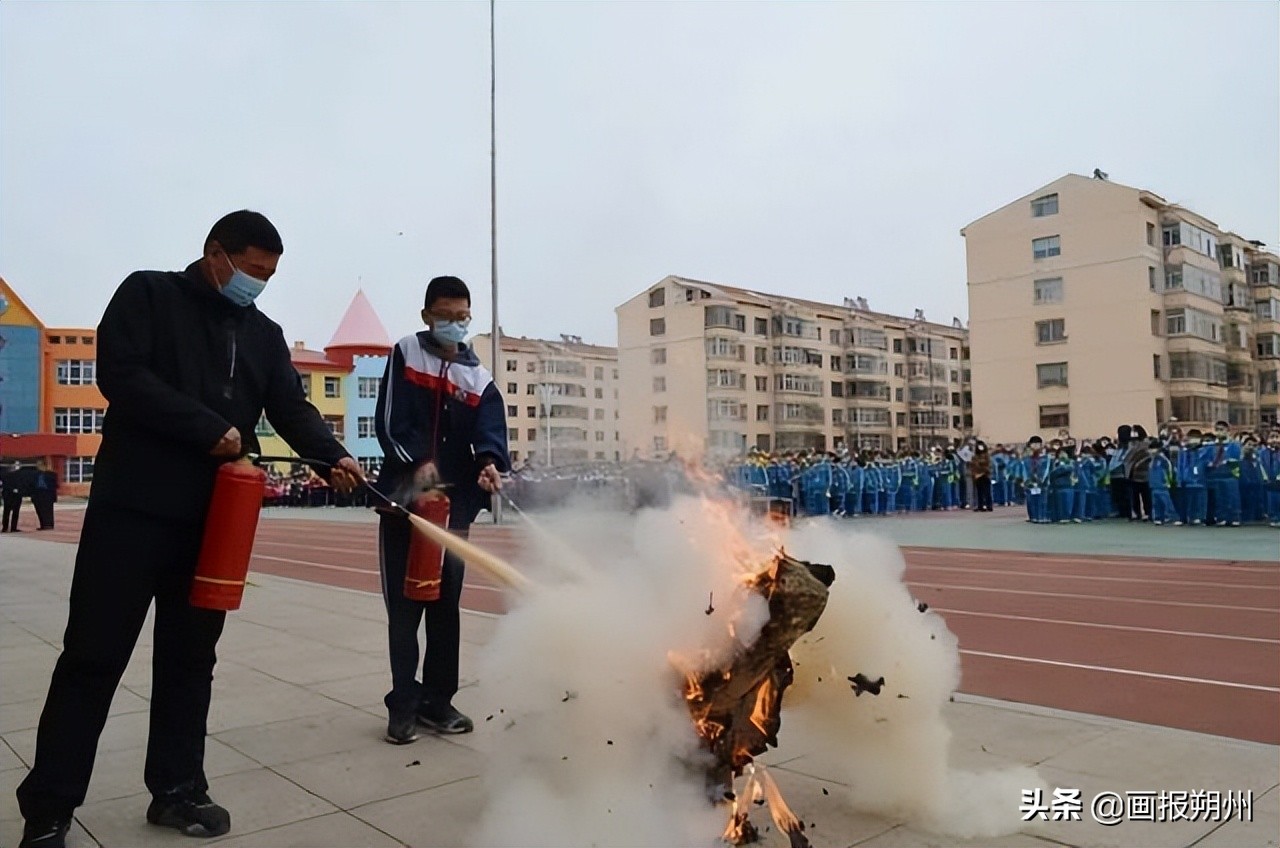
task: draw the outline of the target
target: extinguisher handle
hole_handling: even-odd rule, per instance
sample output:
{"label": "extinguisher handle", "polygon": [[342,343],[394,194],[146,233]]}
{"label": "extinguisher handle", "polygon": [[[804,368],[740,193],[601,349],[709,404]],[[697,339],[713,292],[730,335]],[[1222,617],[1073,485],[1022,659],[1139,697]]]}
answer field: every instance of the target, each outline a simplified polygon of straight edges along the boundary
{"label": "extinguisher handle", "polygon": [[317,459],[288,456],[273,456],[250,453],[243,457],[256,465],[267,463],[283,463],[304,464],[319,468],[328,469],[333,467],[333,463]]}

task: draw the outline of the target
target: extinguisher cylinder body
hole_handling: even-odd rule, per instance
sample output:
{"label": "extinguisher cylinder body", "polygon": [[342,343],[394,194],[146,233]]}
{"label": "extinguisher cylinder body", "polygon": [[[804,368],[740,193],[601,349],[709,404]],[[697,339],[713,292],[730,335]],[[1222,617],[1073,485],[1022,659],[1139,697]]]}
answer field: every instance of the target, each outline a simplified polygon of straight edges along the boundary
{"label": "extinguisher cylinder body", "polygon": [[[443,566],[445,551],[443,547],[422,533],[416,531],[411,533],[404,586],[405,598],[418,601],[434,601],[440,598]],[[447,528],[450,510],[450,500],[446,497],[433,493],[419,495],[410,503],[410,511],[415,515],[439,527]]]}
{"label": "extinguisher cylinder body", "polygon": [[209,609],[226,611],[237,610],[241,604],[257,526],[266,488],[267,474],[247,461],[225,463],[218,470],[206,519],[202,543],[189,599],[192,606]]}

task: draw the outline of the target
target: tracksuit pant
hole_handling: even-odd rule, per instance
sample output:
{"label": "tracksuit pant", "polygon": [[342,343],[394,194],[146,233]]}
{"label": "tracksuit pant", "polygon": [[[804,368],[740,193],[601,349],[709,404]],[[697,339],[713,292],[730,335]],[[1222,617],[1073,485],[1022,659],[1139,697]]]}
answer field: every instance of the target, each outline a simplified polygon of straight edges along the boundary
{"label": "tracksuit pant", "polygon": [[1210,484],[1213,488],[1214,497],[1213,518],[1216,524],[1233,523],[1239,523],[1241,519],[1241,504],[1239,480],[1232,477],[1211,480]]}
{"label": "tracksuit pant", "polygon": [[[384,700],[389,712],[398,715],[411,714],[421,706],[428,704],[443,706],[450,703],[459,686],[460,611],[459,606],[465,571],[463,560],[447,551],[443,563],[440,599],[424,603],[406,598],[403,591],[408,559],[411,528],[407,520],[399,516],[382,515],[379,530],[379,549],[383,596],[388,616],[388,635],[392,685]],[[425,618],[426,651],[420,651],[419,635]],[[468,530],[454,528],[453,532],[465,537]],[[422,679],[418,681],[420,653]]]}
{"label": "tracksuit pant", "polygon": [[1160,523],[1172,523],[1181,520],[1173,501],[1170,491],[1166,488],[1151,488],[1152,521]]}
{"label": "tracksuit pant", "polygon": [[1202,486],[1185,486],[1186,513],[1185,520],[1186,524],[1203,524],[1207,517],[1207,489]]}
{"label": "tracksuit pant", "polygon": [[115,692],[154,598],[155,611],[150,720],[144,776],[146,787],[156,796],[205,792],[209,788],[203,768],[206,728],[217,645],[226,613],[191,606],[188,597],[204,528],[123,509],[90,503],[86,512],[74,569],[67,626],[39,725],[34,766],[16,792],[25,819],[67,816],[84,801],[95,759],[97,745]]}
{"label": "tracksuit pant", "polygon": [[1035,523],[1045,523],[1049,521],[1049,493],[1041,487],[1036,494],[1028,489],[1026,495],[1026,505],[1029,519]]}

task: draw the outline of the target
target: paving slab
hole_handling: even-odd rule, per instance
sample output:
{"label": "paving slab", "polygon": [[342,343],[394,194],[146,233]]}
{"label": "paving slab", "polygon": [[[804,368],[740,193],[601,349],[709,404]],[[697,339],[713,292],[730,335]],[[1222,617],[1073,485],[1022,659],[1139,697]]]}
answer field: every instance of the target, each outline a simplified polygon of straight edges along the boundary
{"label": "paving slab", "polygon": [[219,840],[214,843],[224,848],[355,848],[401,848],[403,843],[348,813],[337,812],[273,828],[261,830]]}

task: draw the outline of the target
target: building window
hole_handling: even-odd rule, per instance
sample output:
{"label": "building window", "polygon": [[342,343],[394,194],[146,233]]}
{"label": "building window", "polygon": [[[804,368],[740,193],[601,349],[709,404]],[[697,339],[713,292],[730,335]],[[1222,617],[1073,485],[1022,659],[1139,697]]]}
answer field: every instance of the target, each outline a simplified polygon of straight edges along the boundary
{"label": "building window", "polygon": [[358,377],[358,397],[362,399],[373,399],[377,398],[380,388],[381,378],[377,377]]}
{"label": "building window", "polygon": [[533,442],[537,439],[537,428],[527,428],[526,433],[526,440]]}
{"label": "building window", "polygon": [[56,365],[56,377],[58,385],[77,386],[94,385],[96,365],[95,360],[59,360]]}
{"label": "building window", "polygon": [[754,319],[754,334],[758,336],[763,336],[767,337],[768,333],[768,319],[758,317]]}
{"label": "building window", "polygon": [[507,405],[507,418],[513,418],[518,417],[518,407],[514,405]]}
{"label": "building window", "polygon": [[90,456],[67,457],[64,468],[64,477],[66,483],[92,483],[94,466],[94,457]]}
{"label": "building window", "polygon": [[1060,237],[1057,235],[1033,239],[1033,259],[1042,259],[1059,256],[1060,254]]}
{"label": "building window", "polygon": [[1065,327],[1065,320],[1061,318],[1035,322],[1037,344],[1049,344],[1061,342],[1066,340]]}
{"label": "building window", "polygon": [[1165,247],[1173,247],[1181,244],[1180,231],[1180,227],[1177,223],[1172,225],[1167,225],[1162,228],[1162,242]]}
{"label": "building window", "polygon": [[345,433],[344,418],[341,416],[323,416],[324,423],[327,425],[334,437],[340,441],[344,439]]}
{"label": "building window", "polygon": [[1155,266],[1148,266],[1148,274],[1149,290],[1153,292],[1157,291],[1157,274]]}
{"label": "building window", "polygon": [[1069,417],[1069,405],[1043,405],[1039,407],[1039,429],[1068,428],[1070,424]]}
{"label": "building window", "polygon": [[595,431],[595,441],[599,442],[603,442],[605,439],[605,435],[603,431]]}
{"label": "building window", "polygon": [[62,338],[59,336],[50,335],[48,338],[48,343],[57,345],[62,343]]}
{"label": "building window", "polygon": [[844,409],[832,409],[832,422],[833,426],[843,426],[844,422]]}
{"label": "building window", "polygon": [[664,423],[667,419],[667,406],[655,406],[653,409],[653,419],[654,423]]}
{"label": "building window", "polygon": [[1067,375],[1068,371],[1068,363],[1064,362],[1040,364],[1036,365],[1037,387],[1042,388],[1054,386],[1066,387],[1068,383]]}
{"label": "building window", "polygon": [[595,399],[603,399],[603,388],[594,388],[594,395]]}
{"label": "building window", "polygon": [[357,419],[357,433],[359,439],[376,438],[375,419],[371,416],[359,416]]}
{"label": "building window", "polygon": [[593,372],[595,380],[599,381],[604,379],[604,367],[595,367]]}
{"label": "building window", "polygon": [[1153,375],[1155,379],[1161,379],[1162,373],[1161,356],[1158,354],[1153,354]]}
{"label": "building window", "polygon": [[1032,217],[1043,217],[1057,214],[1059,210],[1058,195],[1055,193],[1031,200]]}
{"label": "building window", "polygon": [[960,381],[960,376],[958,371],[952,370],[950,373],[950,382],[954,383]]}
{"label": "building window", "polygon": [[756,408],[755,420],[759,422],[767,422],[769,419],[769,405],[765,404],[766,405],[757,405]]}
{"label": "building window", "polygon": [[665,318],[656,318],[649,321],[650,336],[660,336],[665,334]]}
{"label": "building window", "polygon": [[902,412],[898,412],[896,415],[896,424],[901,427],[906,426],[906,413]]}
{"label": "building window", "polygon": [[893,341],[893,351],[895,354],[899,354],[903,353],[903,339],[899,338],[895,338]]}
{"label": "building window", "polygon": [[1155,225],[1150,222],[1146,222],[1146,239],[1149,246],[1155,246]]}
{"label": "building window", "polygon": [[951,392],[951,406],[961,406],[961,394],[958,392]]}
{"label": "building window", "polygon": [[532,418],[538,418],[538,406],[527,406],[526,409],[527,417]]}
{"label": "building window", "polygon": [[843,382],[837,381],[831,381],[831,397],[843,397],[844,393],[844,386]]}
{"label": "building window", "polygon": [[894,375],[898,377],[903,377],[905,372],[903,363],[894,363]]}
{"label": "building window", "polygon": [[949,348],[949,360],[959,360],[959,353],[957,348]]}
{"label": "building window", "polygon": [[89,408],[54,408],[54,432],[58,434],[92,434],[101,432],[104,415],[104,410]]}
{"label": "building window", "polygon": [[599,408],[593,409],[593,417],[596,421],[604,420],[604,410]]}
{"label": "building window", "polygon": [[509,442],[514,442],[519,441],[519,429],[509,429],[508,434],[508,438]]}
{"label": "building window", "polygon": [[506,387],[508,395],[513,395],[518,394],[518,384],[514,383],[507,383]]}
{"label": "building window", "polygon": [[526,365],[526,369],[527,373],[536,373],[537,369],[537,363],[533,361],[529,361]]}
{"label": "building window", "polygon": [[904,399],[904,388],[899,387],[895,389],[895,400],[898,402],[902,402]]}
{"label": "building window", "polygon": [[1256,350],[1258,358],[1273,358],[1280,357],[1280,335],[1272,333],[1267,334],[1258,334],[1256,342]]}
{"label": "building window", "polygon": [[650,308],[656,308],[665,305],[665,288],[658,288],[653,290],[649,293],[648,302]]}
{"label": "building window", "polygon": [[298,373],[298,378],[303,390],[304,397],[310,400],[312,396],[311,375]]}
{"label": "building window", "polygon": [[1063,297],[1063,279],[1059,277],[1035,280],[1033,284],[1033,304],[1038,305],[1062,303]]}
{"label": "building window", "polygon": [[830,370],[837,372],[841,371],[841,357],[838,355],[832,355],[830,358]]}
{"label": "building window", "polygon": [[755,390],[761,392],[768,391],[768,376],[755,376]]}
{"label": "building window", "polygon": [[341,395],[341,378],[337,377],[327,376],[324,379],[324,396],[327,398],[339,398]]}
{"label": "building window", "polygon": [[667,448],[667,442],[665,436],[655,436],[653,439],[653,448],[655,452],[664,452]]}
{"label": "building window", "polygon": [[653,377],[652,384],[652,389],[654,393],[661,393],[666,391],[666,381],[664,376]]}
{"label": "building window", "polygon": [[666,348],[651,348],[650,355],[651,364],[658,365],[666,364],[667,360],[667,353]]}
{"label": "building window", "polygon": [[537,386],[531,383],[527,385],[526,390],[526,394],[530,396],[535,396],[537,393]]}
{"label": "building window", "polygon": [[506,372],[518,372],[518,364],[517,360],[508,359],[506,362]]}

